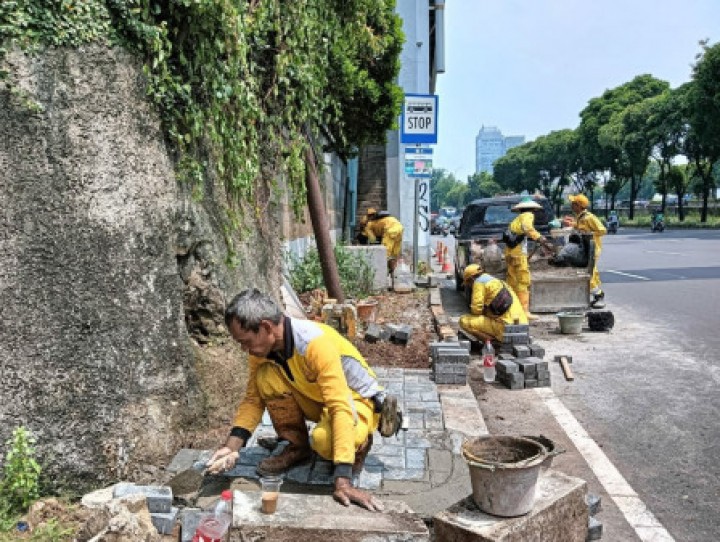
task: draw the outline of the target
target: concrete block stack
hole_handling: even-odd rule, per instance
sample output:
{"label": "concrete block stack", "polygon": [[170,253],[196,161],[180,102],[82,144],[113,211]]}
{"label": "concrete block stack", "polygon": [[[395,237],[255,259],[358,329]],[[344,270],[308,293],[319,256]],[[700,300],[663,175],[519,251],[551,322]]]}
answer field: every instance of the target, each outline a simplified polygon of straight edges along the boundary
{"label": "concrete block stack", "polygon": [[512,390],[539,387],[550,387],[550,375],[548,363],[542,359],[545,354],[544,348],[534,343],[529,333],[529,325],[525,324],[506,325],[502,343],[498,349],[498,359],[496,364],[497,380]]}
{"label": "concrete block stack", "polygon": [[470,343],[466,341],[450,340],[430,343],[432,372],[431,377],[437,384],[466,385],[467,381],[467,376],[470,357]]}
{"label": "concrete block stack", "polygon": [[173,531],[178,515],[179,509],[173,506],[173,497],[172,488],[165,486],[149,486],[137,485],[130,483],[123,482],[117,484],[113,490],[113,498],[119,498],[134,495],[141,495],[145,497],[152,522],[159,534],[169,534]]}

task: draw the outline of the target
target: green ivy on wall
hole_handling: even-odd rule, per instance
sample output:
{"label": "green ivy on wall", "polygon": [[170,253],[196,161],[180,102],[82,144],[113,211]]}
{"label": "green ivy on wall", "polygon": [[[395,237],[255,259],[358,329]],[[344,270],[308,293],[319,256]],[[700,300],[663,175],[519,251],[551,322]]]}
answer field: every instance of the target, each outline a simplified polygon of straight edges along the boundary
{"label": "green ivy on wall", "polygon": [[263,210],[258,186],[277,187],[281,178],[288,187],[294,211],[299,215],[305,204],[304,157],[310,141],[326,141],[326,149],[347,158],[355,147],[384,140],[386,130],[395,126],[403,94],[395,82],[403,39],[400,21],[394,11],[394,0],[84,0],[3,0],[0,4],[0,60],[12,44],[27,50],[40,46],[73,46],[96,41],[113,45],[120,44],[143,55],[149,94],[161,113],[167,137],[176,154],[178,178],[198,188],[210,174],[220,180],[232,200],[251,203],[258,214]]}

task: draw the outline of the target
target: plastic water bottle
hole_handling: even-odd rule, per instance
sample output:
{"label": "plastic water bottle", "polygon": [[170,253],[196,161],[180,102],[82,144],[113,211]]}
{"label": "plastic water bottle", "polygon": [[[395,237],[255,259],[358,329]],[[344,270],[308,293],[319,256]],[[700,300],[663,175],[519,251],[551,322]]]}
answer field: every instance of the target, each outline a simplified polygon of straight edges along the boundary
{"label": "plastic water bottle", "polygon": [[221,498],[213,507],[211,512],[203,516],[199,523],[194,536],[191,542],[222,542],[232,522],[232,490],[226,490],[221,493]]}
{"label": "plastic water bottle", "polygon": [[494,382],[496,377],[495,356],[495,352],[490,340],[488,339],[482,349],[483,371],[483,380],[486,382]]}

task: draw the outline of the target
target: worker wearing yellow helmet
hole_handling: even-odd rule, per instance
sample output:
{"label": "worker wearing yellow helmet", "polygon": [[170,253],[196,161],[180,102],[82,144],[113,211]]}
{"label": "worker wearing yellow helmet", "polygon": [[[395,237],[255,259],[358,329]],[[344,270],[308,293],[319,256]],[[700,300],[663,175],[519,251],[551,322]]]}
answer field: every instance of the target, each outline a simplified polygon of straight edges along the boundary
{"label": "worker wearing yellow helmet", "polygon": [[527,324],[528,320],[522,305],[515,292],[500,280],[484,272],[482,266],[478,264],[470,264],[464,269],[463,276],[464,283],[466,288],[471,288],[470,313],[460,317],[459,325],[462,330],[471,335],[483,340],[488,339],[502,341],[506,324]]}
{"label": "worker wearing yellow helmet", "polygon": [[603,224],[594,214],[587,210],[589,206],[589,200],[585,195],[581,194],[571,195],[569,197],[575,218],[574,228],[581,233],[588,233],[592,234],[594,243],[594,262],[592,276],[590,282],[591,306],[598,308],[603,308],[604,291],[601,288],[601,283],[599,273],[597,269],[597,263],[602,250],[602,238],[607,232],[606,228]]}
{"label": "worker wearing yellow helmet", "polygon": [[534,210],[543,208],[529,196],[523,198],[519,203],[513,206],[512,210],[519,213],[517,217],[512,220],[503,239],[505,243],[505,249],[504,253],[507,266],[507,282],[515,292],[521,303],[529,320],[534,320],[538,318],[530,312],[529,305],[531,277],[528,263],[527,238],[546,246],[549,250],[553,250],[552,244],[543,237],[534,227]]}

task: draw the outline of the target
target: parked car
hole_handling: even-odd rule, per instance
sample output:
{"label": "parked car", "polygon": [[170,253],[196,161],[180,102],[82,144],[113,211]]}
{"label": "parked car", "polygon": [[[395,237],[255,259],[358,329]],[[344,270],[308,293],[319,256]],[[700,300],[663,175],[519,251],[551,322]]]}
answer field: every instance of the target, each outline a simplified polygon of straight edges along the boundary
{"label": "parked car", "polygon": [[[455,253],[455,274],[456,286],[459,291],[463,289],[462,275],[464,269],[470,262],[470,247],[473,240],[479,241],[481,245],[485,245],[491,240],[495,240],[499,246],[503,248],[502,239],[502,234],[509,224],[518,214],[511,209],[516,204],[525,196],[513,195],[479,199],[467,205],[463,213],[456,236]],[[555,217],[553,209],[549,200],[541,195],[532,198],[543,207],[535,211],[535,218],[534,224],[537,231],[545,236],[549,234],[550,228],[549,224]]]}

